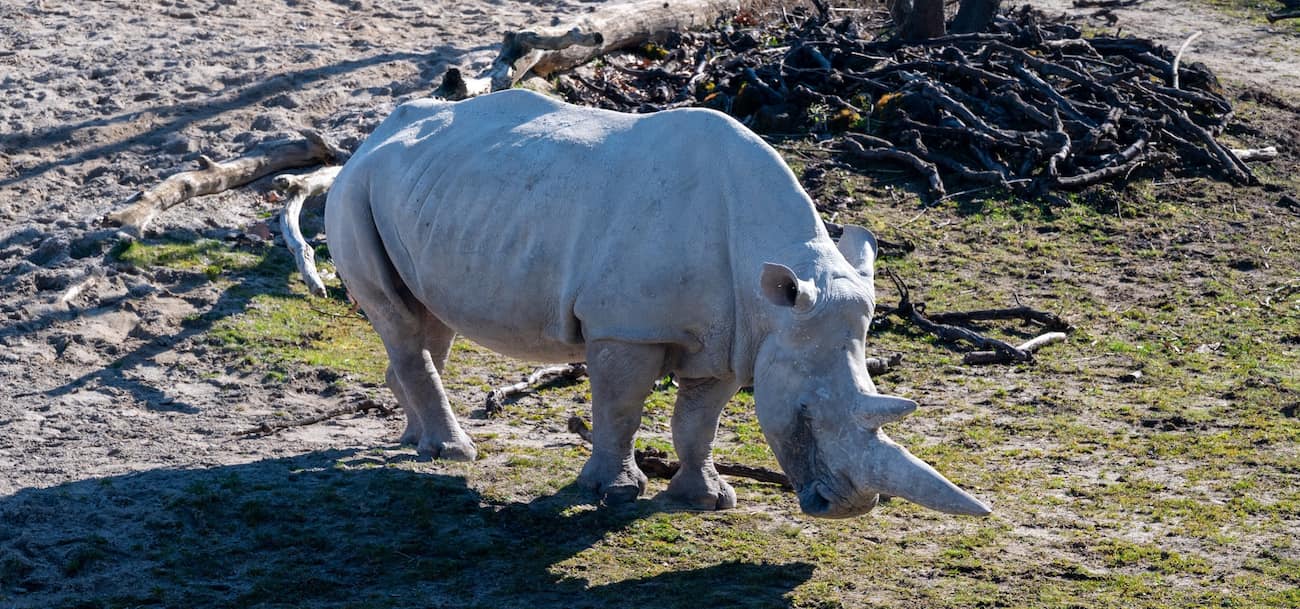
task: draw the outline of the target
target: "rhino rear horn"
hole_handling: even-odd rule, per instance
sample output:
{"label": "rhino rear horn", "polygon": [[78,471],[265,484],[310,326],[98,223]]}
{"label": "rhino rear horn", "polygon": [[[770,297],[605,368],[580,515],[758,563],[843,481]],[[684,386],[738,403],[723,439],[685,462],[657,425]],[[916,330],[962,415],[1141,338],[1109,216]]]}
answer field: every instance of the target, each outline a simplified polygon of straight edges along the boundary
{"label": "rhino rear horn", "polygon": [[905,448],[893,442],[883,432],[877,432],[877,437],[870,442],[865,457],[868,461],[869,483],[881,493],[902,497],[927,508],[951,514],[985,516],[992,512],[989,506],[964,491],[949,481],[928,464],[913,455]]}
{"label": "rhino rear horn", "polygon": [[864,397],[858,406],[857,413],[868,429],[877,429],[884,424],[902,419],[916,410],[917,405],[915,401],[897,396],[873,394]]}

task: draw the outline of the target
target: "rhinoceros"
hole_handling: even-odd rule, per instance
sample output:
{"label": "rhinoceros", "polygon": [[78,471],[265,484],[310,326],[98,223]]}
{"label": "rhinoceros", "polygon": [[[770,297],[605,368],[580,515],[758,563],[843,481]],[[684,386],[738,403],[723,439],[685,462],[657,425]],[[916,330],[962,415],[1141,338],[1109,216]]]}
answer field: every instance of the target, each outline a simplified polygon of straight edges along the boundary
{"label": "rhinoceros", "polygon": [[672,372],[680,383],[670,429],[681,467],[666,488],[669,497],[700,509],[734,507],[736,492],[716,471],[710,456],[722,409],[739,388],[752,385],[758,420],[768,443],[809,516],[848,517],[872,510],[882,492],[954,514],[985,515],[990,509],[888,438],[881,427],[914,411],[913,400],[879,394],[865,367],[865,343],[875,301],[873,275],[877,241],[865,228],[848,227],[837,245],[830,239],[809,198],[774,150],[736,121],[712,110],[684,109],[640,116],[574,106],[523,90],[510,90],[457,102],[416,100],[397,107],[348,161],[329,192],[325,216],[328,245],[339,275],[380,336],[389,358],[387,383],[408,415],[402,440],[435,459],[474,460],[477,450],[452,413],[441,376],[456,334],[506,355],[531,361],[587,362],[591,385],[593,448],[578,480],[606,503],[630,502],[645,492],[646,478],[634,463],[633,442],[653,382]]}

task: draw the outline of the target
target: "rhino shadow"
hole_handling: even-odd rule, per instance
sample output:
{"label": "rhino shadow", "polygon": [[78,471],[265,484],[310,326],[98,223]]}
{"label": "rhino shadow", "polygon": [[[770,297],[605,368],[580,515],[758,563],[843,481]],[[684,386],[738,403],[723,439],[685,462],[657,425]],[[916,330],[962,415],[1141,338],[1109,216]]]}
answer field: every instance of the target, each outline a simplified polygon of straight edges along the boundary
{"label": "rhino shadow", "polygon": [[787,607],[786,595],[813,575],[808,563],[769,564],[733,561],[592,586],[578,576],[592,559],[565,562],[658,509],[651,500],[626,507],[590,509],[586,492],[569,486],[526,503],[494,501],[467,487],[462,477],[385,467],[383,457],[347,449],[205,469],[155,470],[72,482],[51,488],[27,489],[0,499],[0,605],[14,608],[71,606],[250,607],[598,607],[621,606],[670,607]]}

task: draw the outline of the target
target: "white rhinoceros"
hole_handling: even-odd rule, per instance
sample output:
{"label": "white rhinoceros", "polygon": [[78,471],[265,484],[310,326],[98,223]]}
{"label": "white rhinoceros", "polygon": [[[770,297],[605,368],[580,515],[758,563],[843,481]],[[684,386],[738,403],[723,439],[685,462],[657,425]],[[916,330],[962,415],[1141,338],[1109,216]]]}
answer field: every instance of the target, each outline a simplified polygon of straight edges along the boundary
{"label": "white rhinoceros", "polygon": [[736,493],[711,464],[711,451],[721,411],[740,386],[753,385],[759,425],[809,515],[840,518],[865,513],[886,492],[949,513],[985,515],[989,509],[888,438],[879,428],[914,411],[914,401],[878,394],[865,366],[865,341],[874,306],[875,239],[864,229],[850,226],[836,247],[807,196],[775,151],[733,119],[717,112],[692,109],[637,116],[568,105],[531,92],[510,90],[455,103],[428,100],[404,104],[382,123],[343,168],[329,194],[325,218],[330,251],[342,279],[383,340],[390,360],[387,382],[408,415],[403,441],[436,458],[472,460],[477,451],[450,409],[440,376],[456,332],[508,356],[537,361],[586,361],[592,385],[593,452],[578,479],[607,502],[630,501],[644,492],[646,479],[633,460],[633,439],[654,380],[673,372],[681,383],[672,420],[672,439],[682,466],[667,488],[669,495],[698,508],[734,507]]}

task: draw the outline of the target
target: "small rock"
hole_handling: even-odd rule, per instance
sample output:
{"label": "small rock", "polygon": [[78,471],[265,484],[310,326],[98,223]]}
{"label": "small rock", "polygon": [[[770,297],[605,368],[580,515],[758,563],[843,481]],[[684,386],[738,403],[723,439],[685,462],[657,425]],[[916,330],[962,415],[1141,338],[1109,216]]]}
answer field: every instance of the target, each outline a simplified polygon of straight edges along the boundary
{"label": "small rock", "polygon": [[268,100],[265,105],[272,107],[279,107],[287,109],[296,109],[301,105],[291,94],[282,94]]}
{"label": "small rock", "polygon": [[179,133],[176,133],[167,138],[162,147],[164,151],[170,154],[186,154],[198,151],[198,146],[193,140]]}
{"label": "small rock", "polygon": [[1143,373],[1139,370],[1135,370],[1124,374],[1119,377],[1118,376],[1118,380],[1125,382],[1137,382],[1143,377]]}
{"label": "small rock", "polygon": [[246,235],[256,242],[265,241],[271,239],[271,233],[269,225],[263,221],[257,222],[249,226],[246,230]]}
{"label": "small rock", "polygon": [[41,266],[48,266],[67,258],[67,252],[70,245],[68,240],[63,237],[56,236],[44,240],[33,254],[28,257],[28,261]]}

